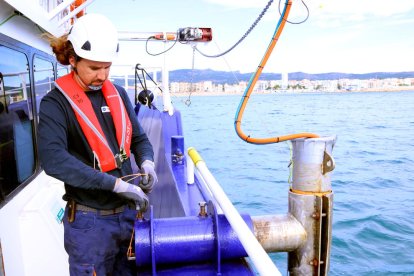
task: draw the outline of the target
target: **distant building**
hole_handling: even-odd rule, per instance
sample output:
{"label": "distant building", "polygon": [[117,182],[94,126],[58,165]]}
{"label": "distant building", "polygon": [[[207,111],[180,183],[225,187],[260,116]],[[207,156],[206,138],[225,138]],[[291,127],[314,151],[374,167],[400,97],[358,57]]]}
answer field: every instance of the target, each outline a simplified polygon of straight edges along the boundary
{"label": "distant building", "polygon": [[[387,90],[394,91],[400,89],[413,89],[414,85],[414,78],[390,78],[380,79],[376,78],[368,79],[352,79],[342,78],[335,80],[311,80],[307,79],[297,80],[288,80],[287,73],[282,73],[282,80],[259,80],[256,84],[253,91],[259,93],[264,93],[276,88],[287,91],[288,86],[291,92],[320,91],[330,92],[341,91],[382,91]],[[187,93],[191,92],[208,93],[241,93],[245,92],[248,83],[245,81],[240,81],[238,84],[232,83],[217,84],[212,81],[191,82],[170,82],[170,93]],[[112,76],[111,79],[118,84],[123,85],[125,81],[123,77],[119,76]],[[130,81],[129,87],[132,89],[134,84]],[[151,90],[156,90],[156,87],[150,87]]]}
{"label": "distant building", "polygon": [[281,84],[281,88],[282,90],[286,90],[288,87],[289,78],[288,80],[288,74],[287,72],[283,72],[282,75],[281,80],[282,78]]}

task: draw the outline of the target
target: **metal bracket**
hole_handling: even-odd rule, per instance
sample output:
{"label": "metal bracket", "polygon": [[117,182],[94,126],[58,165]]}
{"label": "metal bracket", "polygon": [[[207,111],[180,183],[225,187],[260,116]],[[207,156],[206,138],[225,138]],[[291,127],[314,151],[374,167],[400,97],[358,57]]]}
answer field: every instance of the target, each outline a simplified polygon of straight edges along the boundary
{"label": "metal bracket", "polygon": [[324,175],[329,172],[333,171],[335,167],[335,162],[332,156],[325,151],[324,150],[323,163],[323,175]]}

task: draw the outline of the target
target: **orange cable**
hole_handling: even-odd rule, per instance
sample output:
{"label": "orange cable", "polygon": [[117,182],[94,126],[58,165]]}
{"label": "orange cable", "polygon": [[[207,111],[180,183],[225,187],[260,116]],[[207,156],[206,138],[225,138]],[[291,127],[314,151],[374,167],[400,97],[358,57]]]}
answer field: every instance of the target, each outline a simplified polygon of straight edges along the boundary
{"label": "orange cable", "polygon": [[254,75],[252,76],[251,81],[245,93],[239,109],[235,123],[236,132],[241,139],[249,143],[258,144],[265,144],[276,143],[289,140],[300,138],[318,138],[319,135],[311,133],[301,133],[285,135],[277,137],[265,138],[253,138],[243,132],[241,128],[241,123],[243,114],[245,109],[247,105],[248,100],[258,79],[261,74],[263,69],[273,50],[281,34],[288,17],[292,3],[292,0],[288,0],[285,8],[283,16],[279,25],[266,51],[264,56],[257,69]]}

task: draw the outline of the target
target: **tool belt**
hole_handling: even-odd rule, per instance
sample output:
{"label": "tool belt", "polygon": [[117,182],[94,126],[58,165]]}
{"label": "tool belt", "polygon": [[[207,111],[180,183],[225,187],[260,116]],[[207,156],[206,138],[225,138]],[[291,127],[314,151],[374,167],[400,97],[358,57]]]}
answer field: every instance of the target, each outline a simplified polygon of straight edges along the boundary
{"label": "tool belt", "polygon": [[126,209],[132,208],[131,207],[127,205],[123,205],[117,208],[104,210],[105,209],[98,209],[90,207],[80,204],[77,203],[73,200],[69,200],[67,204],[68,208],[68,221],[72,223],[75,219],[76,210],[77,211],[89,212],[93,212],[99,215],[104,216],[117,214],[122,212]]}

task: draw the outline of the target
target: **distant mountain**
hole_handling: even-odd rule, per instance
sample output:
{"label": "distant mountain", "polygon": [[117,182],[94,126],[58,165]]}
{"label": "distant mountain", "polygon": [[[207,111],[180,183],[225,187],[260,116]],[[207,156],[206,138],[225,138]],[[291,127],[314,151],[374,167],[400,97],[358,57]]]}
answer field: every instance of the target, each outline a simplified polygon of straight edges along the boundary
{"label": "distant mountain", "polygon": [[[181,69],[179,70],[174,70],[169,72],[170,82],[192,82],[211,81],[216,84],[225,84],[223,83],[232,84],[237,83],[241,81],[249,81],[252,73],[241,73],[238,71],[217,71],[209,69],[193,69]],[[265,80],[281,80],[281,74],[273,73],[262,73],[260,79]]]}
{"label": "distant mountain", "polygon": [[[170,71],[169,77],[170,82],[192,82],[211,81],[216,84],[222,84],[226,83],[230,84],[237,83],[241,81],[249,81],[253,73],[241,73],[238,71],[218,71],[207,69],[202,70],[200,69],[181,69]],[[289,73],[288,76],[289,80],[301,80],[305,79],[314,80],[326,80],[349,79],[371,79],[378,78],[376,79],[393,78],[414,78],[414,71],[409,72],[377,72],[361,74],[356,74],[333,72],[328,73],[312,74],[301,72],[297,72]],[[281,80],[281,73],[262,73],[259,80]]]}

